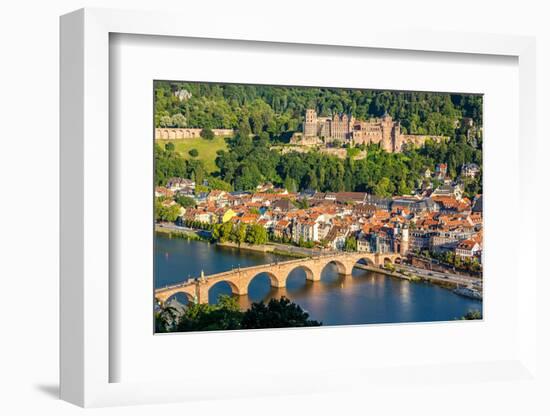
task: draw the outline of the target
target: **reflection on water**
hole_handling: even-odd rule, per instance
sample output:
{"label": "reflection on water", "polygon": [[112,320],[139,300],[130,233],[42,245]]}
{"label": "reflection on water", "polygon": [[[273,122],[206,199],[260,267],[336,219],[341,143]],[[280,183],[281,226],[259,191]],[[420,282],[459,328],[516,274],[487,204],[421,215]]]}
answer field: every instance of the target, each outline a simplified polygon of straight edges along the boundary
{"label": "reflection on water", "polygon": [[[252,302],[285,296],[297,303],[310,314],[310,318],[322,321],[324,325],[432,321],[455,319],[474,309],[481,309],[481,302],[456,295],[450,291],[427,283],[410,282],[359,269],[354,269],[352,276],[344,277],[338,274],[335,265],[329,264],[322,273],[320,281],[312,282],[306,279],[305,271],[298,268],[291,272],[288,278],[286,288],[271,288],[269,277],[265,274],[260,274],[250,283],[248,295],[237,296],[240,306],[245,310]],[[160,287],[185,280],[189,276],[197,277],[203,269],[206,275],[230,269],[239,265],[243,267],[272,262],[282,257],[269,254],[245,252],[234,249],[221,248],[201,242],[188,241],[157,236],[155,286]],[[208,300],[214,304],[220,294],[232,294],[228,283],[220,283],[211,288]],[[178,297],[181,301],[186,302],[186,298]]]}

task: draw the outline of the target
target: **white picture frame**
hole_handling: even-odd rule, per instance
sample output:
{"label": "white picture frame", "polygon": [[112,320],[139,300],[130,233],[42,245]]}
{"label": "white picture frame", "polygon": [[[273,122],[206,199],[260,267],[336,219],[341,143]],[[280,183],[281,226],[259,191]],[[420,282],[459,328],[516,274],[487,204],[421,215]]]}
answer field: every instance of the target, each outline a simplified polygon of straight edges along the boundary
{"label": "white picture frame", "polygon": [[434,33],[392,27],[326,32],[312,25],[281,31],[268,23],[241,36],[222,26],[207,27],[177,14],[97,9],[83,9],[61,17],[61,282],[61,356],[61,398],[81,406],[98,406],[192,400],[197,399],[289,393],[335,391],[363,385],[389,382],[394,377],[403,377],[411,369],[371,368],[368,374],[348,367],[322,371],[326,378],[306,369],[290,381],[285,373],[273,374],[262,382],[244,379],[230,386],[222,381],[209,380],[206,392],[204,375],[194,374],[191,382],[113,382],[110,366],[119,359],[110,347],[113,335],[110,323],[113,298],[109,279],[112,265],[109,249],[109,232],[112,221],[110,209],[110,173],[113,169],[109,151],[110,124],[109,119],[110,79],[109,70],[110,34],[117,34],[271,42],[281,45],[290,44],[432,52],[442,54],[492,55],[513,57],[519,61],[519,140],[526,145],[519,148],[519,175],[517,187],[523,232],[520,236],[517,264],[522,264],[522,284],[517,289],[518,344],[511,356],[494,361],[457,363],[452,360],[435,365],[419,362],[414,374],[422,380],[432,379],[442,372],[447,379],[467,380],[471,372],[482,372],[487,377],[520,380],[536,376],[536,271],[533,251],[528,250],[528,243],[536,240],[536,229],[528,225],[528,208],[533,201],[534,185],[528,178],[529,168],[535,158],[536,114],[535,40],[528,37],[466,33]]}

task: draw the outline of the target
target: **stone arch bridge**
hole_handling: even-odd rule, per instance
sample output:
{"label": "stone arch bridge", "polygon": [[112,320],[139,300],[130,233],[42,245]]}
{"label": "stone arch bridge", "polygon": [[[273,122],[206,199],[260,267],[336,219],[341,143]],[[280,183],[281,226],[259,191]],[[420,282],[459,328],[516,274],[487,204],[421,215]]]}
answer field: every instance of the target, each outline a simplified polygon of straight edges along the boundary
{"label": "stone arch bridge", "polygon": [[190,300],[202,303],[208,303],[208,295],[210,288],[221,282],[227,282],[231,288],[233,294],[244,295],[248,294],[248,287],[251,281],[260,274],[267,273],[273,287],[281,288],[286,287],[286,282],[289,275],[293,270],[300,268],[304,270],[307,280],[316,281],[320,280],[322,271],[330,263],[335,264],[340,275],[350,276],[354,267],[361,261],[371,266],[381,266],[388,263],[392,264],[401,262],[402,256],[396,253],[388,253],[343,252],[339,253],[327,254],[311,257],[241,268],[202,277],[198,279],[190,279],[185,282],[161,288],[155,289],[155,298],[162,304],[172,296],[181,293],[186,295]]}

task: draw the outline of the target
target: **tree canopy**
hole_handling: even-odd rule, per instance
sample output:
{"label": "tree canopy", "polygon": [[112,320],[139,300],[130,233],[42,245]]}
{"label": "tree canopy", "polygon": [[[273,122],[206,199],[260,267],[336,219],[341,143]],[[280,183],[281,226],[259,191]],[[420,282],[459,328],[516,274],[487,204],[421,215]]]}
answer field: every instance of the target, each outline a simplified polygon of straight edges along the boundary
{"label": "tree canopy", "polygon": [[176,124],[172,118],[176,115],[182,115],[188,127],[209,128],[238,128],[244,124],[254,135],[265,131],[272,137],[283,136],[286,132],[298,130],[306,108],[315,108],[320,115],[328,116],[332,113],[348,113],[358,118],[364,119],[381,116],[387,112],[394,118],[400,120],[404,132],[415,134],[454,135],[456,121],[462,117],[471,117],[478,126],[482,119],[482,99],[481,95],[418,92],[381,91],[374,90],[246,85],[157,81],[155,85],[155,123],[157,127],[167,123]]}
{"label": "tree canopy", "polygon": [[283,297],[279,299],[271,299],[268,303],[260,302],[254,303],[244,312],[240,310],[236,299],[227,295],[223,295],[218,298],[217,304],[190,304],[186,306],[184,313],[180,314],[173,308],[169,307],[163,308],[156,313],[155,320],[156,332],[177,332],[223,330],[276,328],[321,326],[321,322],[309,319],[309,314],[298,305]]}
{"label": "tree canopy", "polygon": [[[482,165],[482,150],[469,144],[462,135],[453,141],[440,143],[429,141],[421,148],[410,148],[401,153],[389,153],[383,150],[377,145],[366,146],[367,156],[359,161],[349,157],[345,159],[313,151],[307,153],[291,152],[283,154],[269,147],[269,143],[260,136],[251,137],[238,130],[234,138],[230,140],[228,151],[220,151],[216,160],[221,178],[232,185],[236,190],[254,190],[259,183],[270,182],[282,185],[291,192],[307,189],[315,189],[323,192],[354,191],[368,192],[383,197],[408,194],[421,183],[426,169],[433,170],[435,163],[447,163],[450,177],[454,179],[459,175],[462,164],[473,162]],[[481,180],[473,179],[469,189],[473,195],[481,191]]]}

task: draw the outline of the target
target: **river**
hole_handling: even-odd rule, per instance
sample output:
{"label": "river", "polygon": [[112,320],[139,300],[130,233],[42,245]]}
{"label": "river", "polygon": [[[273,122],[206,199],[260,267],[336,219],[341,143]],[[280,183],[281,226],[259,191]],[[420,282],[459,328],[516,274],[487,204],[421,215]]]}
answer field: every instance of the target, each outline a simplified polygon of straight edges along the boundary
{"label": "river", "polygon": [[[252,302],[285,296],[298,304],[309,313],[311,319],[322,321],[323,325],[341,325],[375,323],[421,322],[453,320],[462,316],[471,310],[481,310],[482,302],[457,295],[451,291],[429,283],[408,281],[390,277],[374,272],[354,268],[352,276],[345,278],[338,275],[335,268],[330,263],[321,274],[321,281],[313,282],[305,280],[305,273],[300,269],[294,270],[288,278],[286,288],[279,289],[271,288],[268,275],[260,275],[251,282],[248,296],[237,296],[239,303],[243,309],[249,306]],[[259,253],[218,246],[200,241],[189,241],[185,239],[170,238],[157,233],[155,249],[155,288],[185,281],[190,277],[200,276],[202,270],[207,275],[225,271],[237,266],[244,267],[288,259],[271,253]],[[210,289],[209,302],[214,304],[219,294],[231,294],[228,283],[219,283]],[[187,303],[184,295],[177,299]]]}

